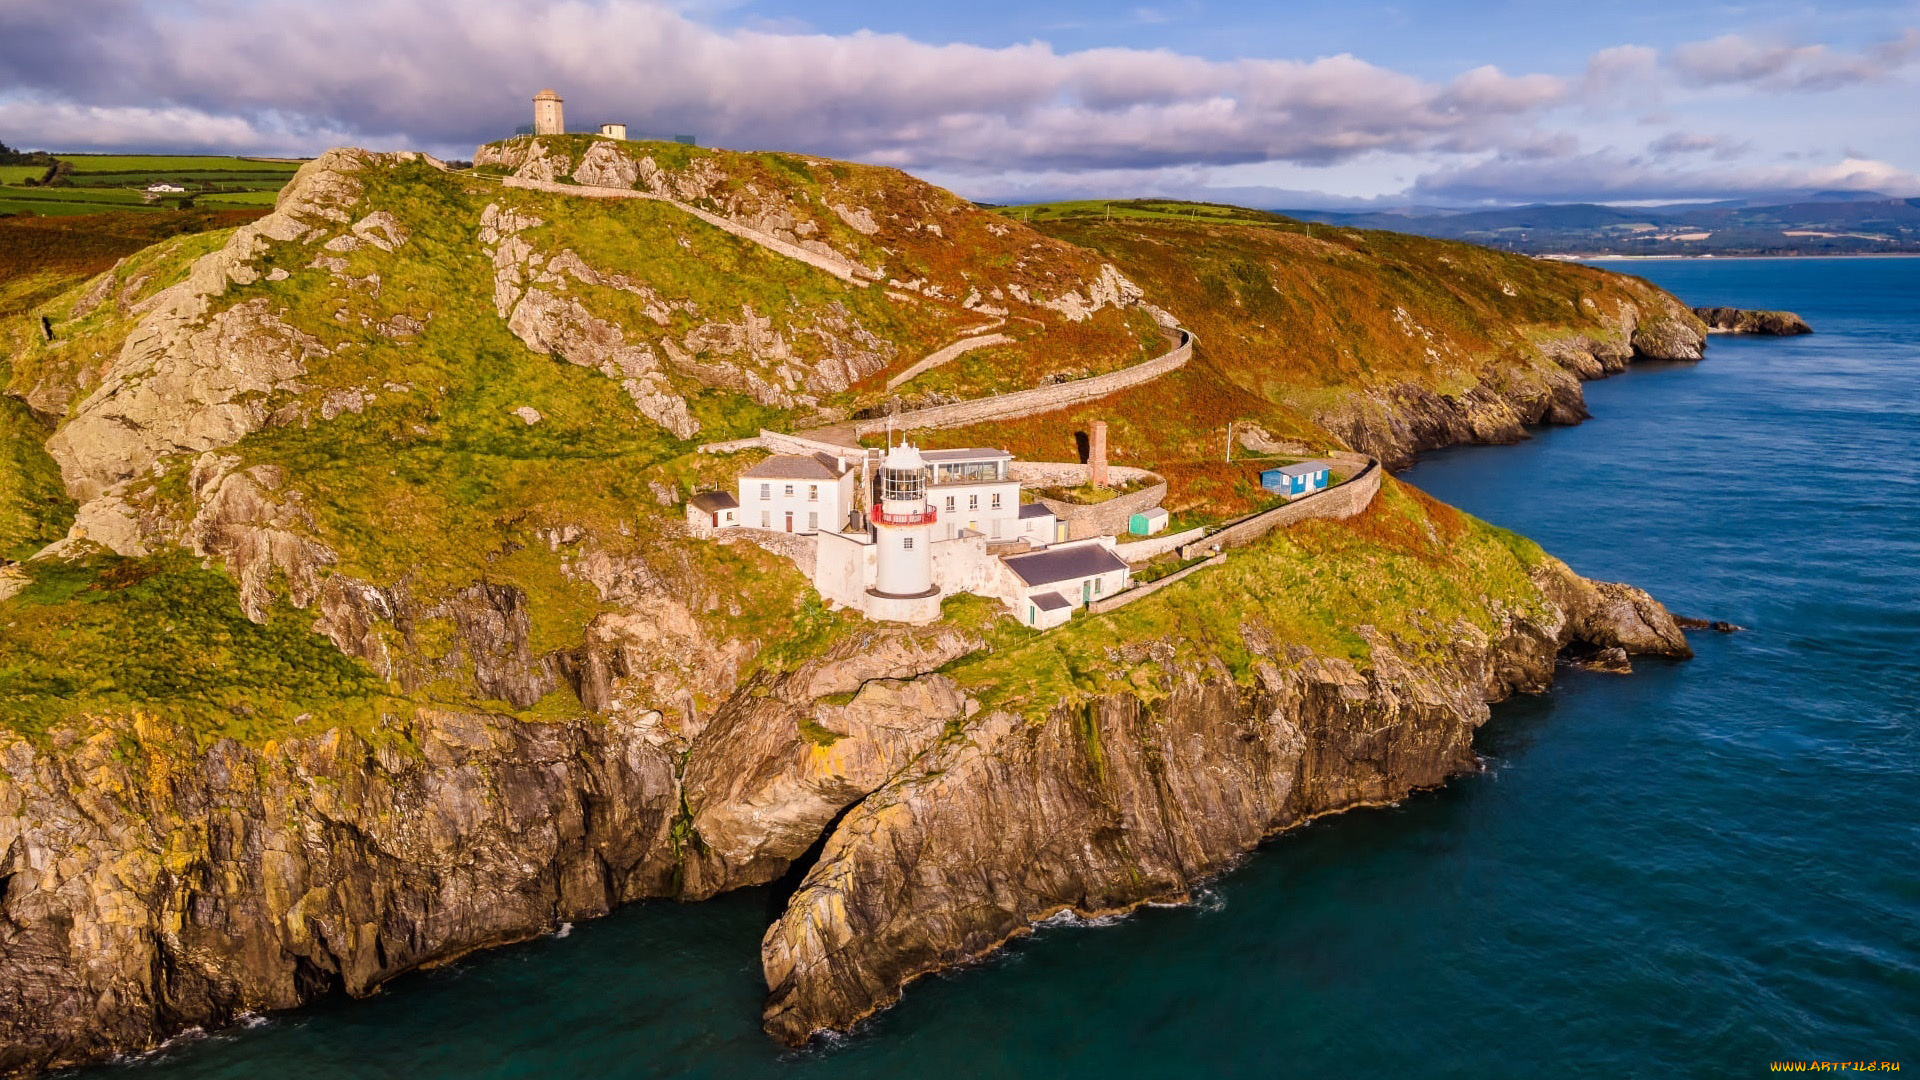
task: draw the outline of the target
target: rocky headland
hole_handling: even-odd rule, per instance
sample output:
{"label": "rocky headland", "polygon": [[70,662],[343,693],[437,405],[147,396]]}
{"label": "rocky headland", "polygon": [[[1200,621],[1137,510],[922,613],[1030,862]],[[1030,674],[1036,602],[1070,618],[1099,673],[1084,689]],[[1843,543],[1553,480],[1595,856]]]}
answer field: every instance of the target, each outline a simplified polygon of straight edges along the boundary
{"label": "rocky headland", "polygon": [[1811,326],[1795,313],[1783,311],[1753,310],[1724,307],[1699,307],[1692,309],[1695,316],[1705,323],[1709,332],[1771,336],[1789,336],[1813,333]]}
{"label": "rocky headland", "polygon": [[[1583,579],[1537,547],[1389,480],[1363,514],[1290,526],[1131,606],[1037,634],[963,599],[927,628],[879,625],[824,608],[789,561],[754,545],[689,537],[680,503],[755,458],[697,453],[697,442],[835,420],[885,399],[890,378],[995,319],[1011,340],[915,377],[966,398],[1156,356],[1168,311],[1202,332],[1195,363],[1089,406],[1112,420],[1117,448],[1182,490],[1212,482],[1223,417],[1314,453],[1354,447],[1399,461],[1426,446],[1521,437],[1526,422],[1580,419],[1579,383],[1642,357],[1698,359],[1703,327],[1676,300],[1633,279],[1432,242],[1410,253],[1381,233],[1305,240],[1259,228],[1142,232],[1189,268],[1128,252],[1136,240],[1041,234],[892,171],[811,159],[569,137],[498,144],[462,173],[420,156],[336,151],[309,165],[259,223],[149,248],[0,330],[9,348],[0,495],[0,700],[0,1074],[24,1074],[144,1050],[181,1031],[348,993],[651,896],[693,900],[795,874],[802,882],[763,939],[767,1030],[789,1043],[858,1023],[924,974],[980,956],[1061,910],[1090,915],[1180,899],[1266,837],[1329,812],[1390,802],[1477,767],[1471,744],[1493,701],[1546,688],[1562,654],[1689,655],[1680,627],[1641,590]],[[1004,438],[1071,438],[1078,411],[1001,425]],[[567,184],[635,192],[635,198],[570,195]],[[1267,351],[1273,326],[1290,327],[1292,352]]]}

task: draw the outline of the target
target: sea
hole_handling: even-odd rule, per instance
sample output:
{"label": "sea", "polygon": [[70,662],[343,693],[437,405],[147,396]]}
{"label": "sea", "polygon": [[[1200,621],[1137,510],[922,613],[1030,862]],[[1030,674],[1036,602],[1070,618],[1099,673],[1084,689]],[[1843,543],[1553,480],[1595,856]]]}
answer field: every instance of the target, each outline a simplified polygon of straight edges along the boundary
{"label": "sea", "polygon": [[698,904],[644,903],[531,942],[398,979],[371,1000],[329,1001],[84,1073],[93,1077],[709,1077],[713,1078],[1755,1076],[1794,1062],[1897,1063],[1920,1071],[1920,292],[1920,258],[1618,261],[1694,304],[1793,309],[1818,332],[1792,339],[1714,337],[1703,363],[1646,363],[1586,389],[1593,420],[1538,430],[1521,446],[1460,448],[1425,456],[1404,477],[1472,513],[1531,536],[1585,575],[1643,585],[1677,613],[1738,623],[1739,633],[1694,632],[1692,661],[1636,660],[1631,677],[1564,669],[1551,692],[1498,704],[1476,742],[1485,770],[1387,808],[1330,817],[1273,840],[1213,880],[1199,904],[1088,922],[1057,921],[988,960],[912,985],[903,1002],[846,1037],[791,1051],[761,1034],[759,942],[779,897],[757,888]]}

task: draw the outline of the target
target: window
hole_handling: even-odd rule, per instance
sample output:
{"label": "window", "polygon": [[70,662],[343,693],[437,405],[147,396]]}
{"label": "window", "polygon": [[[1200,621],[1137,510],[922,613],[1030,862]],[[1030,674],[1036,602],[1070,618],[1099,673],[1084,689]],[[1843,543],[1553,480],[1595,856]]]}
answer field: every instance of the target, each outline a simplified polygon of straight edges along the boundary
{"label": "window", "polygon": [[812,483],[809,487],[808,501],[817,503],[819,495],[819,485]]}
{"label": "window", "polygon": [[1002,497],[1001,493],[996,492],[991,495],[991,507],[995,509],[1001,508],[1002,504]]}
{"label": "window", "polygon": [[969,510],[977,510],[979,506],[979,498],[977,494],[969,495]]}
{"label": "window", "polygon": [[786,484],[784,487],[784,495],[791,498],[794,494],[794,485],[790,484]]}
{"label": "window", "polygon": [[761,523],[760,527],[764,529],[771,529],[771,516],[770,511],[763,510],[761,514]]}
{"label": "window", "polygon": [[904,550],[913,550],[914,544],[914,538],[911,536],[903,537],[902,548]]}
{"label": "window", "polygon": [[956,496],[948,495],[945,499],[945,509],[950,513],[956,509]]}
{"label": "window", "polygon": [[769,500],[771,497],[771,485],[767,483],[760,484],[760,493],[759,498],[762,500]]}
{"label": "window", "polygon": [[818,512],[809,512],[808,517],[808,528],[810,531],[817,530],[819,526],[819,517]]}
{"label": "window", "polygon": [[1099,578],[1094,578],[1094,591],[1097,595],[1103,592],[1103,579]]}

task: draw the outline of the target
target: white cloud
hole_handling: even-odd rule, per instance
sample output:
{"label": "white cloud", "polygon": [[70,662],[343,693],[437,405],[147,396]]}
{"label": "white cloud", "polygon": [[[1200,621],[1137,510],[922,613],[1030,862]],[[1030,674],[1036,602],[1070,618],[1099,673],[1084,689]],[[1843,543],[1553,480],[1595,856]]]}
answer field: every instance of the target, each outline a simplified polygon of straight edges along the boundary
{"label": "white cloud", "polygon": [[1727,34],[1710,40],[1677,46],[1671,54],[1671,64],[1684,80],[1703,85],[1743,84],[1776,91],[1817,91],[1886,78],[1920,57],[1920,30],[1908,29],[1898,38],[1858,53],[1841,52],[1822,44],[1765,44],[1739,34]]}
{"label": "white cloud", "polygon": [[1466,203],[1524,201],[1569,202],[1602,202],[1659,199],[1701,199],[1743,195],[1763,195],[1812,190],[1876,191],[1899,197],[1920,194],[1920,175],[1881,161],[1850,158],[1824,165],[1677,165],[1659,160],[1604,151],[1549,161],[1529,161],[1495,158],[1461,167],[1442,169],[1419,178],[1412,191],[1419,196]]}
{"label": "white cloud", "polygon": [[[414,147],[457,156],[528,121],[530,93],[548,84],[563,92],[574,127],[618,119],[640,134],[696,133],[705,144],[796,150],[899,165],[980,193],[1044,177],[1057,190],[1133,181],[1139,191],[1191,192],[1206,185],[1195,171],[1267,167],[1317,171],[1335,184],[1363,165],[1373,176],[1426,174],[1437,188],[1483,191],[1504,175],[1536,197],[1545,177],[1572,189],[1578,169],[1602,161],[1582,145],[1619,137],[1616,127],[1658,105],[1662,128],[1685,128],[1689,101],[1763,91],[1808,91],[1894,75],[1920,54],[1920,31],[1856,53],[1814,45],[1764,45],[1735,34],[1662,52],[1640,44],[1603,48],[1572,76],[1474,68],[1447,79],[1422,78],[1345,54],[1309,59],[1214,60],[1163,49],[1100,48],[1064,53],[1038,41],[993,48],[920,42],[898,34],[811,32],[796,24],[764,22],[723,30],[701,20],[741,0],[178,0],[0,0],[0,100],[0,138],[48,148],[169,148],[311,153],[337,143]],[[1730,161],[1749,152],[1746,144],[1674,130],[1649,148],[1657,156]],[[1643,162],[1617,174],[1659,186],[1679,174]],[[1290,173],[1274,190],[1285,194],[1320,186]],[[1177,4],[1140,11],[1191,13],[1198,8]],[[1734,172],[1692,170],[1702,181]]]}

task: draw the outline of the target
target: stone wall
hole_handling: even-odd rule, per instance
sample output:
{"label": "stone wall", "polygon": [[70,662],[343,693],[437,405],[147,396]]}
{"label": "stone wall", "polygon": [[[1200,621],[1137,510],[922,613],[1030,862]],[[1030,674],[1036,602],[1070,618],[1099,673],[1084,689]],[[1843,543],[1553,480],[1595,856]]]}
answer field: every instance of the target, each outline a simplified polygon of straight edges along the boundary
{"label": "stone wall", "polygon": [[1167,484],[1162,481],[1139,491],[1119,496],[1097,504],[1079,504],[1041,497],[1036,499],[1068,525],[1068,540],[1105,535],[1116,535],[1127,531],[1133,514],[1159,506],[1166,492]]}
{"label": "stone wall", "polygon": [[814,535],[739,526],[717,530],[714,535],[721,544],[742,541],[750,542],[776,554],[792,559],[803,573],[811,579],[815,568],[817,540]]}
{"label": "stone wall", "polygon": [[946,363],[969,351],[996,345],[1012,343],[1015,339],[1005,333],[983,333],[963,338],[948,345],[927,356],[888,380],[885,388],[892,390],[921,373]]}
{"label": "stone wall", "polygon": [[1365,462],[1356,475],[1338,485],[1243,519],[1180,549],[1181,558],[1187,558],[1216,549],[1223,550],[1251,543],[1274,529],[1311,518],[1345,519],[1365,510],[1379,490],[1382,470],[1377,461],[1358,455],[1340,453],[1324,456],[1336,464],[1352,467],[1356,461]]}
{"label": "stone wall", "polygon": [[1191,358],[1195,337],[1189,332],[1181,329],[1182,345],[1159,357],[1115,372],[1070,382],[907,412],[888,418],[884,417],[860,421],[855,427],[856,437],[888,430],[889,424],[896,430],[955,427],[1046,412],[1102,397],[1148,381],[1184,365]]}
{"label": "stone wall", "polygon": [[639,190],[566,183],[513,176],[502,178],[504,186],[530,189],[565,195],[599,198],[625,198],[664,202],[715,227],[779,254],[805,263],[850,283],[864,287],[871,283],[860,275],[865,269],[847,259],[831,257],[796,245],[681,201]]}
{"label": "stone wall", "polygon": [[1207,531],[1206,525],[1182,531],[1121,544],[1116,549],[1116,553],[1130,562],[1136,563],[1148,560],[1204,537]]}
{"label": "stone wall", "polygon": [[1140,585],[1088,605],[1089,613],[1098,614],[1113,610],[1158,591],[1177,582],[1203,568],[1220,564],[1227,556],[1222,553],[1156,581]]}

